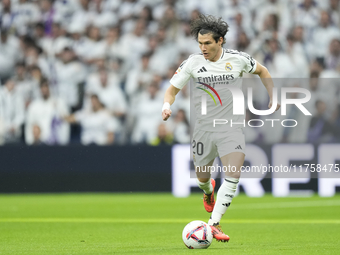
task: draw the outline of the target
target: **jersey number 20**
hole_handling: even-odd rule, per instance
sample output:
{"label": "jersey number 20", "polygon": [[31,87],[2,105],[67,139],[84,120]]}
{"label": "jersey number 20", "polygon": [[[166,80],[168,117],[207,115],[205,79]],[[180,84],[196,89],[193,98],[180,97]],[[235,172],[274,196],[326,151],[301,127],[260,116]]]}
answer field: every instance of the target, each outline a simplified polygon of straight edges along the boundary
{"label": "jersey number 20", "polygon": [[[202,155],[204,151],[204,146],[202,142],[198,142],[197,145],[195,140],[194,139],[192,144],[193,148],[193,154],[196,154],[197,151],[197,155]],[[196,147],[196,151],[195,153],[195,149]]]}

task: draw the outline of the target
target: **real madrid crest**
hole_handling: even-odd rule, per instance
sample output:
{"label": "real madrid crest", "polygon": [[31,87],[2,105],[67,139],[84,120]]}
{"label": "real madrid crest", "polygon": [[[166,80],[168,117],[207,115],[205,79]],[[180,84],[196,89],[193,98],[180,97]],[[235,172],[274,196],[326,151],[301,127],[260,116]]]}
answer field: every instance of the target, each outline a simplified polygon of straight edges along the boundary
{"label": "real madrid crest", "polygon": [[232,63],[227,62],[229,63],[226,63],[225,69],[227,70],[225,71],[231,71],[233,68],[231,64]]}

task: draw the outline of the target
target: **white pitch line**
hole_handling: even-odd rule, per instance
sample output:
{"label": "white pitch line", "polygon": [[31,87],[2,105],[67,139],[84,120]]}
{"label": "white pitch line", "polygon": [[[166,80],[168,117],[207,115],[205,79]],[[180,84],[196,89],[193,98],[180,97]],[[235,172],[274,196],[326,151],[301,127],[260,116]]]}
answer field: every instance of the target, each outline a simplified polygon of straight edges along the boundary
{"label": "white pitch line", "polygon": [[[184,224],[194,220],[192,219],[137,219],[108,218],[6,218],[0,219],[0,223],[182,223]],[[235,219],[224,221],[224,223],[231,224],[340,224],[340,220],[336,219],[316,220],[317,219],[305,220],[296,220],[292,219],[278,220],[247,219]]]}

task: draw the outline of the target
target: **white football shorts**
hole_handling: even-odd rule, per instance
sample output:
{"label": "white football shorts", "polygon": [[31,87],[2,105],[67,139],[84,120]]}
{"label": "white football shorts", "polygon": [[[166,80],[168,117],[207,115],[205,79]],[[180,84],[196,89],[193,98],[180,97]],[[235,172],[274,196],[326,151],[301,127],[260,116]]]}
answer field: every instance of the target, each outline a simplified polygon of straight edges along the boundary
{"label": "white football shorts", "polygon": [[193,136],[192,147],[193,159],[195,166],[203,166],[208,164],[212,160],[219,156],[220,158],[230,153],[235,152],[241,152],[245,154],[245,137],[243,132],[240,128],[229,132],[211,132],[199,130],[195,129]]}

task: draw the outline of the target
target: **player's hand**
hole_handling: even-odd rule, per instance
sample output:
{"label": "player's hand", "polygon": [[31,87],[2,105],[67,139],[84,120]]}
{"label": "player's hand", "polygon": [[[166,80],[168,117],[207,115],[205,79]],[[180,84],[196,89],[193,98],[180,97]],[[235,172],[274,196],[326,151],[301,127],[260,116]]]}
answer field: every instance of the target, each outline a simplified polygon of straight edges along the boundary
{"label": "player's hand", "polygon": [[[281,106],[280,103],[277,103],[277,106],[275,111],[279,110]],[[272,102],[271,99],[268,105],[269,110],[272,106]]]}
{"label": "player's hand", "polygon": [[172,111],[169,109],[165,109],[164,111],[163,109],[162,115],[163,121],[166,121],[171,115]]}

